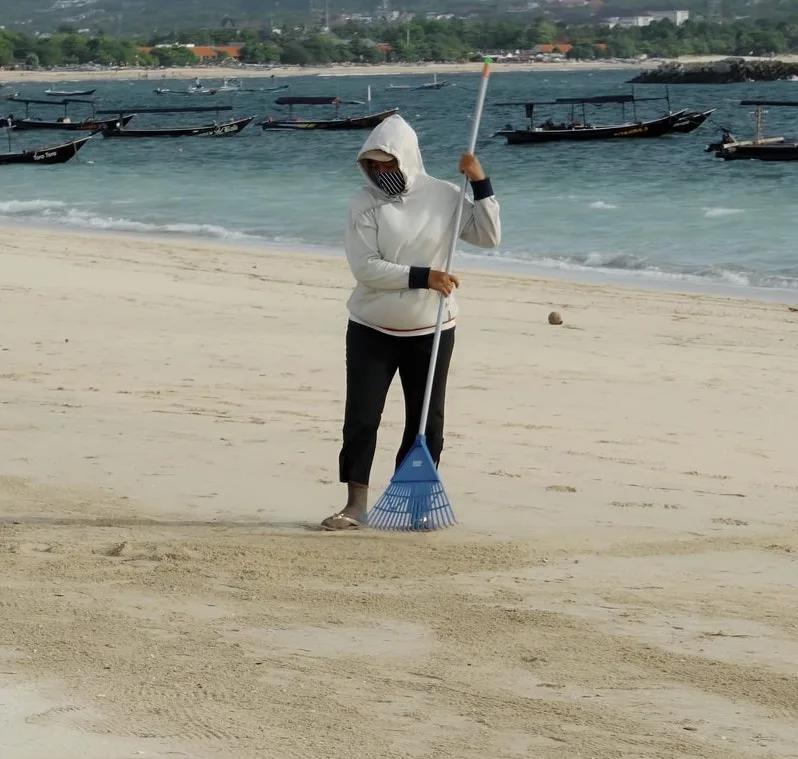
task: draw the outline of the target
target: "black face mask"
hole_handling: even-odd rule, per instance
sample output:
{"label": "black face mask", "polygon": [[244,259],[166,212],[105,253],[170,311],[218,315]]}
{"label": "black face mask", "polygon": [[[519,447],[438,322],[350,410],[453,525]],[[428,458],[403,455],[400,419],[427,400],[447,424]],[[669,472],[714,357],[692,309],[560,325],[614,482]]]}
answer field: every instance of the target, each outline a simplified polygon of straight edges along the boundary
{"label": "black face mask", "polygon": [[395,196],[403,193],[406,187],[406,183],[404,175],[399,169],[388,172],[382,172],[374,171],[371,176],[376,185],[389,196]]}

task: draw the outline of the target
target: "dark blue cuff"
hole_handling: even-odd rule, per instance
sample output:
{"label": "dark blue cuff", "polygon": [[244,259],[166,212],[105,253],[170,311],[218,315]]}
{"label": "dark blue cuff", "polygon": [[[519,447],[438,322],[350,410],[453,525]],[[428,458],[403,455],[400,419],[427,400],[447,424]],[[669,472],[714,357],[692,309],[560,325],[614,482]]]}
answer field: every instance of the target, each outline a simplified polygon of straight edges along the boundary
{"label": "dark blue cuff", "polygon": [[428,280],[431,267],[410,266],[408,287],[411,289],[421,289],[428,288]]}
{"label": "dark blue cuff", "polygon": [[474,196],[474,201],[479,201],[485,199],[494,195],[490,179],[486,176],[484,179],[470,182]]}

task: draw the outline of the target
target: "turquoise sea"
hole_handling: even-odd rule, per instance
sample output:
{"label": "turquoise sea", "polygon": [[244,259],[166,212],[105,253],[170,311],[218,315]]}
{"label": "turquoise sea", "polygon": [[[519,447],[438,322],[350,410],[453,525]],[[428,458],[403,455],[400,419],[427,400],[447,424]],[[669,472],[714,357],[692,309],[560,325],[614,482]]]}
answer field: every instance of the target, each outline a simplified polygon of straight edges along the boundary
{"label": "turquoise sea", "polygon": [[[492,75],[477,152],[492,180],[502,206],[503,240],[499,250],[487,253],[463,245],[460,265],[503,265],[567,277],[679,288],[719,289],[759,297],[798,298],[798,163],[724,162],[703,150],[721,124],[731,127],[739,138],[753,135],[752,110],[738,105],[742,98],[798,99],[798,81],[719,86],[672,85],[671,108],[718,109],[711,120],[692,133],[655,139],[511,146],[492,134],[506,124],[524,125],[523,108],[498,107],[496,103],[630,92],[625,82],[636,70],[600,72],[503,72]],[[155,86],[184,90],[190,82],[157,79],[85,83],[59,83],[59,89],[96,87],[103,107],[231,104],[235,115],[257,114],[258,120],[237,137],[225,139],[92,140],[74,160],[62,166],[0,166],[0,223],[187,237],[287,248],[340,249],[349,199],[362,181],[353,159],[368,132],[264,132],[257,124],[265,115],[281,115],[273,100],[282,95],[332,95],[365,101],[370,85],[373,111],[396,106],[418,132],[428,172],[458,182],[457,160],[467,141],[479,74],[446,75],[453,85],[438,91],[389,91],[388,84],[417,84],[432,80],[431,75],[304,77],[277,80],[291,85],[289,91],[226,93],[214,97],[154,95]],[[798,109],[772,108],[765,114],[765,134],[798,138]],[[131,126],[194,125],[214,120],[212,114],[138,115]],[[69,132],[12,133],[13,150],[69,139]],[[612,104],[588,114],[594,123],[619,121],[620,107]],[[27,83],[16,88],[24,97],[41,97],[49,85]],[[638,105],[641,117],[661,115],[665,102]],[[636,85],[639,97],[665,93],[661,85]],[[56,117],[60,109],[31,106],[31,115]],[[246,87],[270,86],[267,76],[243,80]],[[301,114],[326,118],[331,109],[316,106]],[[348,107],[347,113],[364,112],[366,105]],[[567,116],[562,110],[550,112],[555,119]]]}

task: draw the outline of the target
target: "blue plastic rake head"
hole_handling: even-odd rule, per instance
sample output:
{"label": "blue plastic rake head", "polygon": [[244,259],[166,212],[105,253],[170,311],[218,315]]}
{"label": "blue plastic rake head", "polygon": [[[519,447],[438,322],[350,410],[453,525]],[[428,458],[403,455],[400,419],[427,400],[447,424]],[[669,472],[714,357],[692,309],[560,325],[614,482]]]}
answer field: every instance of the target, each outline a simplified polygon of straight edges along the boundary
{"label": "blue plastic rake head", "polygon": [[366,524],[372,528],[385,530],[408,531],[430,531],[440,529],[456,524],[455,516],[423,435],[419,436],[395,473],[388,487],[367,515]]}

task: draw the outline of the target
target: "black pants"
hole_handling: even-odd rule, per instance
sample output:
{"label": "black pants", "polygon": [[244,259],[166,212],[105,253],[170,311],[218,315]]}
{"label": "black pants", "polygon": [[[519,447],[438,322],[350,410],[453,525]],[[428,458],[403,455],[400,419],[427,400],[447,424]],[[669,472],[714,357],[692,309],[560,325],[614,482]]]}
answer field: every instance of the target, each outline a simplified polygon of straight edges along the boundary
{"label": "black pants", "polygon": [[[349,321],[346,336],[346,399],[342,449],[339,458],[340,481],[368,484],[377,441],[377,434],[389,388],[398,369],[402,385],[405,403],[405,430],[395,461],[397,468],[415,441],[418,431],[434,335],[406,337],[389,335],[351,321]],[[443,447],[444,415],[446,384],[454,343],[455,328],[442,330],[425,434],[429,450],[437,467]]]}

